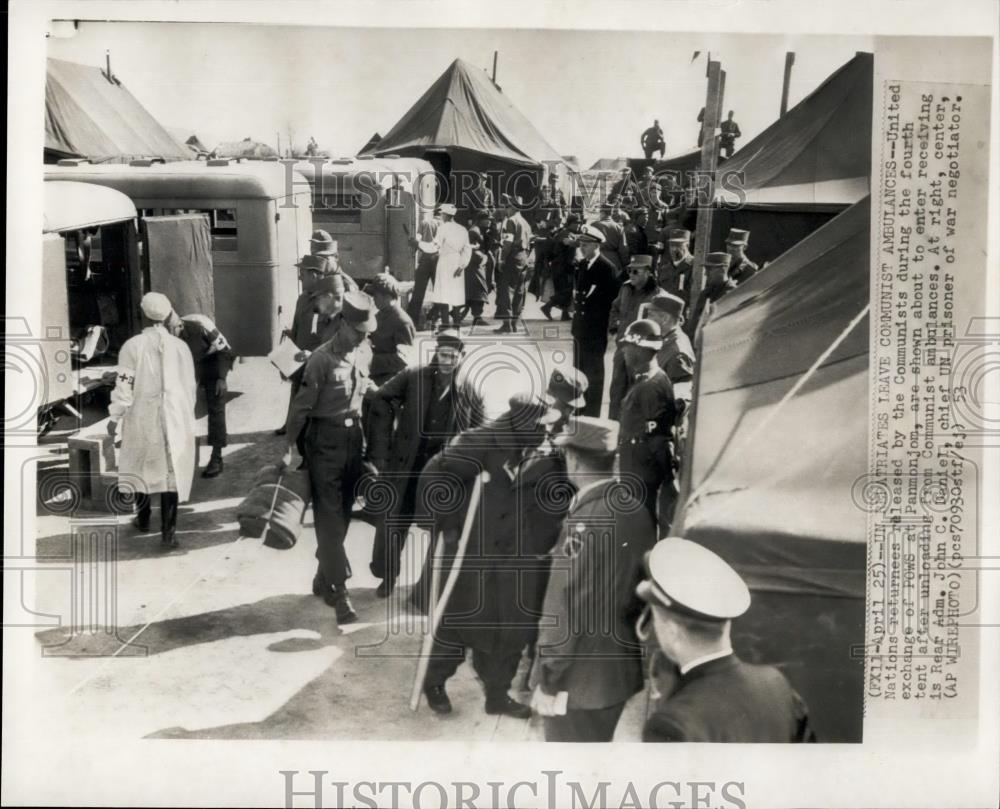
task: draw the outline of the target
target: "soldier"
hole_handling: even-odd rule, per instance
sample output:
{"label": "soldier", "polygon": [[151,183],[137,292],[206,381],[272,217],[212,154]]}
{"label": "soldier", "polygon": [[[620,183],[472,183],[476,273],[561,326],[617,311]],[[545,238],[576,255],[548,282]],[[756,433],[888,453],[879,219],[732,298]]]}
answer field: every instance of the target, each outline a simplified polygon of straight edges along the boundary
{"label": "soldier", "polygon": [[602,232],[591,226],[586,226],[577,238],[582,256],[576,270],[576,290],[572,326],[572,335],[574,339],[574,364],[588,380],[589,384],[585,395],[586,401],[581,414],[592,416],[600,416],[605,376],[605,355],[607,347],[610,312],[619,287],[614,265],[599,252],[604,237]]}
{"label": "soldier", "polygon": [[150,292],[143,296],[140,304],[145,326],[142,332],[126,340],[119,354],[116,382],[109,407],[108,433],[114,437],[119,420],[122,428],[119,474],[136,477],[142,490],[137,500],[138,512],[135,525],[140,532],[149,532],[151,511],[150,494],[159,493],[161,512],[161,543],[165,549],[177,548],[176,525],[178,503],[189,499],[195,463],[194,411],[196,396],[195,372],[191,353],[183,341],[171,334],[164,325],[172,312],[170,301],[160,293]]}
{"label": "soldier", "polygon": [[[485,470],[491,477],[485,482],[456,585],[435,636],[423,692],[432,710],[443,715],[453,710],[444,685],[464,660],[466,649],[472,649],[472,664],[486,689],[486,713],[524,719],[530,718],[530,708],[510,698],[508,692],[526,644],[534,640],[548,569],[539,560],[549,553],[548,532],[524,532],[524,503],[519,488],[523,462],[543,440],[546,427],[560,416],[542,397],[520,394],[511,398],[509,410],[488,425],[460,434],[426,465],[420,485],[440,485],[444,480],[464,498],[475,477]],[[443,576],[450,569],[465,516],[463,507],[440,518],[438,527],[443,531],[446,561]]]}
{"label": "soldier", "polygon": [[726,243],[726,250],[731,257],[729,276],[737,285],[742,284],[757,273],[759,269],[757,264],[750,260],[746,254],[746,249],[749,241],[750,231],[736,228],[730,230]]}
{"label": "soldier", "polygon": [[629,260],[629,254],[627,242],[623,227],[612,217],[615,205],[609,202],[602,204],[600,209],[601,213],[600,219],[591,225],[602,233],[604,240],[601,246],[601,252],[613,265],[618,276],[622,277]]}
{"label": "soldier", "polygon": [[645,130],[642,134],[640,140],[643,151],[647,160],[653,159],[655,153],[659,151],[661,160],[665,153],[665,140],[663,131],[659,124],[658,120],[654,120],[653,125]]}
{"label": "soldier", "polygon": [[[610,742],[627,700],[643,687],[642,651],[635,633],[635,623],[642,606],[635,593],[643,558],[656,541],[655,527],[647,511],[627,493],[619,497],[614,490],[622,484],[612,475],[620,426],[616,422],[582,416],[570,420],[566,430],[555,437],[555,444],[564,451],[568,477],[575,489],[559,540],[554,548],[532,678],[534,689],[532,708],[543,717],[547,742]],[[560,691],[568,693],[565,715],[556,714],[555,702]]]}
{"label": "soldier", "polygon": [[307,359],[301,388],[292,404],[287,429],[289,443],[284,462],[290,465],[296,453],[295,439],[304,428],[304,448],[312,489],[312,505],[316,527],[318,568],[313,581],[313,593],[335,608],[338,624],[345,624],[358,620],[345,585],[351,571],[343,544],[350,521],[356,486],[366,468],[364,437],[360,421],[363,396],[371,385],[369,375],[372,354],[365,338],[376,328],[375,305],[365,293],[353,292],[345,295],[342,309],[334,318],[334,335]]}
{"label": "soldier", "polygon": [[734,111],[730,110],[726,119],[720,125],[720,145],[725,154],[726,158],[732,157],[735,148],[735,139],[742,136],[739,125],[734,119]]}
{"label": "soldier", "polygon": [[387,273],[380,273],[367,285],[366,291],[372,298],[377,310],[376,319],[378,325],[370,337],[372,348],[371,378],[374,385],[382,385],[406,367],[411,358],[415,336],[415,328],[412,320],[399,304],[399,288],[395,278]]}
{"label": "soldier", "polygon": [[332,238],[328,232],[320,229],[313,232],[310,241],[310,255],[325,258],[328,264],[325,274],[341,274],[346,291],[357,291],[359,287],[355,280],[348,275],[339,265],[339,255],[338,242]]}
{"label": "soldier", "polygon": [[650,253],[647,231],[648,219],[648,211],[644,208],[636,208],[633,213],[633,219],[625,224],[624,229],[627,244],[630,255]]}
{"label": "soldier", "polygon": [[663,496],[658,523],[661,536],[670,524],[675,497],[671,496],[674,478],[674,427],[677,420],[677,411],[672,385],[664,372],[656,363],[656,354],[662,347],[662,336],[658,325],[653,320],[643,319],[630,324],[623,338],[623,351],[628,372],[634,381],[625,396],[621,407],[620,466],[622,474],[632,476],[632,483],[641,485],[641,499],[653,518],[657,520],[657,507],[661,486],[672,488]]}
{"label": "soldier", "polygon": [[[459,432],[479,427],[484,422],[484,407],[482,398],[470,383],[456,381],[456,373],[464,353],[464,343],[456,330],[444,330],[437,335],[435,352],[429,364],[404,369],[379,388],[368,391],[365,398],[371,404],[369,458],[395,492],[389,511],[378,516],[371,566],[372,573],[381,580],[375,595],[383,599],[393,591],[400,569],[400,557],[410,525],[421,516],[416,499],[417,482],[426,462]],[[430,576],[424,576],[415,588],[415,593],[430,586]],[[425,603],[427,593],[417,600]]]}
{"label": "soldier", "polygon": [[666,236],[666,251],[657,266],[658,280],[661,288],[672,294],[684,297],[690,288],[694,260],[689,249],[691,234],[689,230],[682,228],[664,228],[661,234]]}
{"label": "soldier", "polygon": [[661,292],[652,271],[652,257],[648,255],[636,255],[628,264],[628,280],[620,289],[611,309],[610,318],[610,330],[618,334],[616,350],[612,362],[612,376],[609,393],[609,418],[618,420],[623,398],[629,386],[628,374],[624,359],[623,342],[625,332],[628,326],[637,319],[640,307]]}
{"label": "soldier", "polygon": [[504,322],[495,331],[499,333],[515,333],[517,329],[517,322],[523,310],[528,268],[528,254],[531,248],[532,232],[531,227],[521,214],[519,210],[523,203],[520,197],[513,197],[504,193],[502,198],[505,209],[505,218],[500,226],[501,240],[497,284],[496,317]]}
{"label": "soldier", "polygon": [[660,328],[663,339],[663,346],[656,356],[657,364],[663,369],[674,388],[675,396],[679,402],[689,403],[691,398],[691,385],[695,361],[694,352],[688,337],[682,330],[684,302],[681,298],[662,291],[646,305],[641,316],[655,321]]}
{"label": "soldier", "polygon": [[441,220],[434,215],[427,215],[420,222],[418,235],[409,239],[410,247],[415,251],[417,260],[414,276],[414,284],[407,310],[417,330],[423,330],[424,326],[423,306],[427,288],[434,278],[437,261],[437,253],[431,250]]}
{"label": "soldier", "polygon": [[687,332],[690,338],[694,336],[707,306],[715,302],[737,286],[735,281],[730,278],[728,273],[731,260],[730,254],[722,252],[714,252],[706,254],[704,268],[706,275],[705,286],[695,306],[691,319],[687,324]]}
{"label": "soldier", "polygon": [[558,308],[562,310],[561,320],[567,321],[571,319],[574,273],[579,255],[578,237],[582,220],[574,213],[570,213],[564,226],[553,237],[550,251],[549,268],[553,285],[553,295],[540,309],[547,319],[552,319],[552,308]]}
{"label": "soldier", "polygon": [[477,215],[477,226],[482,236],[482,250],[486,254],[485,277],[488,294],[495,289],[499,255],[500,237],[499,228],[492,213],[484,210]]}
{"label": "soldier", "polygon": [[227,376],[234,364],[235,356],[228,342],[209,317],[198,314],[192,314],[181,317],[172,311],[164,326],[174,335],[186,343],[193,357],[197,381],[204,394],[207,413],[207,442],[212,449],[209,462],[202,473],[202,478],[214,478],[223,472],[222,450],[227,444],[226,411]]}
{"label": "soldier", "polygon": [[650,620],[660,652],[680,670],[676,688],[658,704],[643,728],[643,742],[688,742],[779,743],[816,741],[804,702],[777,667],[744,663],[731,649],[731,622],[746,612],[751,603],[751,593],[738,573],[716,554],[701,545],[681,538],[669,537],[657,543],[644,560],[646,577],[636,590],[647,605],[637,629],[641,637],[648,637]]}
{"label": "soldier", "polygon": [[466,304],[454,315],[456,329],[462,324],[467,313],[471,311],[473,318],[472,326],[486,326],[490,324],[483,317],[484,308],[487,303],[490,289],[488,277],[490,258],[484,248],[482,231],[474,225],[468,232],[471,255],[464,273]]}

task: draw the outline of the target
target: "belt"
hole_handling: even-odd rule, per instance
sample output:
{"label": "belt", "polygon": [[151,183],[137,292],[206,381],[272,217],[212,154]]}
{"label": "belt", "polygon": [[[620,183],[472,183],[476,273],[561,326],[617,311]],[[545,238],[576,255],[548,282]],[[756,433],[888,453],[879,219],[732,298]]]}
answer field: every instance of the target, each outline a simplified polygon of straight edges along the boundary
{"label": "belt", "polygon": [[335,416],[311,416],[310,421],[317,422],[321,422],[326,426],[333,426],[347,428],[355,426],[360,426],[361,419],[359,413],[353,412],[352,413],[342,414]]}

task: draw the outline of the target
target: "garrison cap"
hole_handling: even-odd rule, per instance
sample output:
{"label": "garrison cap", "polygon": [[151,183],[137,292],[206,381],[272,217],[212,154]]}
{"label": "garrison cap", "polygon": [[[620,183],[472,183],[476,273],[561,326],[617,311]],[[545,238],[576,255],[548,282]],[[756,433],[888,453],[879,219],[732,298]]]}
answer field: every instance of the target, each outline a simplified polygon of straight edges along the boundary
{"label": "garrison cap", "polygon": [[374,303],[370,296],[362,292],[353,291],[345,293],[341,316],[353,327],[360,332],[367,333],[374,331],[377,325]]}
{"label": "garrison cap", "polygon": [[443,329],[436,334],[436,342],[439,347],[444,346],[453,347],[460,351],[464,349],[465,345],[457,329]]}
{"label": "garrison cap", "polygon": [[601,244],[605,243],[605,236],[600,230],[590,225],[586,225],[578,236],[578,240],[581,241],[595,242]]}
{"label": "garrison cap", "polygon": [[611,453],[617,449],[619,436],[619,422],[609,419],[603,419],[585,416],[574,416],[569,418],[564,429],[553,438],[553,444],[562,447],[594,452]]}
{"label": "garrison cap", "polygon": [[658,542],[646,555],[644,563],[646,579],[638,585],[636,592],[644,601],[690,617],[708,621],[720,622],[738,617],[746,612],[750,605],[751,599],[749,588],[736,571],[718,555],[697,543],[677,537],[667,537]]}
{"label": "garrison cap", "polygon": [[313,232],[310,239],[311,251],[312,254],[321,256],[330,255],[336,255],[338,252],[338,244],[326,230],[318,229]]}
{"label": "garrison cap", "polygon": [[731,228],[726,240],[727,244],[747,244],[749,240],[750,230]]}
{"label": "garrison cap", "polygon": [[389,273],[384,272],[376,275],[366,287],[365,292],[370,295],[374,295],[380,293],[395,297],[399,297],[399,285],[395,278]]}
{"label": "garrison cap", "polygon": [[668,292],[661,292],[654,296],[649,303],[649,307],[654,310],[660,311],[674,316],[675,318],[679,318],[684,311],[685,303],[683,299]]}
{"label": "garrison cap", "polygon": [[678,242],[687,244],[690,240],[691,234],[689,230],[681,228],[674,228],[669,231],[668,242],[672,243],[676,243]]}
{"label": "garrison cap", "polygon": [[550,376],[547,393],[555,399],[575,408],[582,407],[585,403],[584,394],[588,388],[588,381],[585,375],[574,369],[564,369],[555,368]]}
{"label": "garrison cap", "polygon": [[663,343],[662,334],[659,324],[649,319],[639,319],[628,326],[622,339],[622,344],[629,344],[657,351],[662,348]]}

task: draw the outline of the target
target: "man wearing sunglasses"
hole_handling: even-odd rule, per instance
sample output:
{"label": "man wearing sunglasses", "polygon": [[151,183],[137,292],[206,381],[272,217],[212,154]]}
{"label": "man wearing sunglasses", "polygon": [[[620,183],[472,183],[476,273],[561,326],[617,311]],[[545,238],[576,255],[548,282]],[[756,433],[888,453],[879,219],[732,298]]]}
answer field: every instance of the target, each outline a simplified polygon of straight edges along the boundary
{"label": "man wearing sunglasses", "polygon": [[627,268],[627,281],[622,286],[612,306],[609,324],[612,333],[617,332],[617,344],[612,364],[612,375],[609,393],[609,418],[619,420],[622,401],[629,388],[629,377],[624,358],[623,339],[628,326],[639,318],[640,308],[662,293],[652,268],[652,255],[640,254],[632,257]]}

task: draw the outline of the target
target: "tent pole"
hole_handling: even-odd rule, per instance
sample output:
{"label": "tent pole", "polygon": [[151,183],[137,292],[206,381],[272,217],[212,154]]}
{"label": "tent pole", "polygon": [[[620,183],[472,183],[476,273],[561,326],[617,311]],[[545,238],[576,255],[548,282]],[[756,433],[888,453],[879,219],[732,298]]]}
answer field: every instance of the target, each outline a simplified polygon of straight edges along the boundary
{"label": "tent pole", "polygon": [[715,189],[715,176],[719,152],[716,134],[723,102],[725,75],[719,62],[713,60],[709,65],[709,76],[703,124],[701,155],[701,182],[697,184],[695,191],[696,195],[697,216],[693,272],[689,295],[690,312],[694,310],[704,287],[704,262],[710,246]]}
{"label": "tent pole", "polygon": [[783,116],[787,113],[791,74],[795,59],[795,52],[786,52],[783,80],[782,94],[781,99],[779,117]]}
{"label": "tent pole", "polygon": [[492,83],[496,86],[497,71],[498,53],[495,49],[493,56]]}

